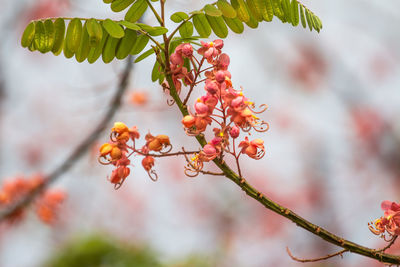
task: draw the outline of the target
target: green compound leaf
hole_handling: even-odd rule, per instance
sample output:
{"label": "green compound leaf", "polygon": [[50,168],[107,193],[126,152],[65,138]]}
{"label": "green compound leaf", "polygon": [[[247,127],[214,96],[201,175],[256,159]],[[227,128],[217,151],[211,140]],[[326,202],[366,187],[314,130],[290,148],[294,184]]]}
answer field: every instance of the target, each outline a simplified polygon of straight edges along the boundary
{"label": "green compound leaf", "polygon": [[206,15],[207,21],[208,21],[211,28],[216,35],[221,38],[226,38],[228,34],[228,29],[222,17],[217,17]]}
{"label": "green compound leaf", "polygon": [[145,35],[139,35],[130,53],[130,54],[135,55],[140,53],[146,46],[149,41],[149,37]]}
{"label": "green compound leaf", "polygon": [[80,63],[84,61],[87,57],[89,53],[90,49],[90,43],[88,31],[86,30],[87,28],[87,22],[86,22],[83,27],[83,31],[81,40],[80,45],[76,53],[75,54],[75,59]]}
{"label": "green compound leaf", "polygon": [[95,47],[91,47],[91,48],[88,55],[87,60],[91,65],[93,63],[102,55],[103,49],[108,38],[108,33],[104,31],[103,32],[103,27],[102,29],[103,33],[102,35],[102,39],[99,44]]}
{"label": "green compound leaf", "polygon": [[132,49],[137,39],[137,35],[136,31],[129,29],[125,29],[125,35],[121,40],[118,45],[116,51],[116,58],[119,59],[123,59],[127,57]]}
{"label": "green compound leaf", "polygon": [[34,38],[35,32],[35,24],[34,22],[30,22],[25,29],[22,36],[21,41],[21,46],[25,48],[30,46]]}
{"label": "green compound leaf", "polygon": [[244,30],[244,26],[242,22],[237,18],[228,18],[224,16],[223,17],[223,18],[228,27],[234,32],[239,34],[243,32]]}
{"label": "green compound leaf", "polygon": [[63,46],[65,31],[65,23],[64,19],[58,18],[57,18],[54,23],[55,34],[54,37],[54,42],[52,50],[51,50],[54,55],[58,55],[61,53]]}
{"label": "green compound leaf", "polygon": [[116,52],[116,48],[120,40],[120,39],[112,37],[113,36],[108,36],[107,40],[103,49],[102,55],[102,59],[104,63],[110,63],[115,57]]}
{"label": "green compound leaf", "polygon": [[222,12],[214,6],[209,4],[208,4],[204,6],[204,11],[206,15],[211,16],[218,17],[222,15]]}
{"label": "green compound leaf", "polygon": [[184,20],[189,18],[188,14],[187,14],[184,12],[177,12],[173,14],[172,14],[170,18],[173,22],[178,23],[182,22]]}
{"label": "green compound leaf", "polygon": [[200,36],[200,37],[205,38],[209,37],[211,33],[211,27],[205,15],[203,14],[198,14],[193,17],[193,23],[196,30]]}
{"label": "green compound leaf", "polygon": [[68,26],[65,40],[66,44],[66,46],[70,52],[71,52],[75,53],[78,49],[80,44],[82,33],[82,24],[80,19],[76,18],[75,18],[70,21],[70,22]]}
{"label": "green compound leaf", "polygon": [[225,0],[219,0],[217,1],[217,5],[218,9],[222,12],[222,15],[228,18],[232,18],[231,19],[235,18],[237,14],[236,13],[235,9]]}
{"label": "green compound leaf", "polygon": [[125,16],[125,20],[129,22],[136,22],[142,17],[146,10],[147,10],[148,6],[147,2],[144,0],[137,0],[129,9]]}
{"label": "green compound leaf", "polygon": [[135,0],[116,0],[111,3],[111,7],[112,11],[117,12],[123,11],[125,9],[132,4]]}
{"label": "green compound leaf", "polygon": [[193,26],[192,22],[188,21],[187,21],[179,28],[179,32],[182,38],[188,38],[192,36],[193,34]]}
{"label": "green compound leaf", "polygon": [[137,63],[148,57],[154,53],[155,53],[154,49],[150,48],[150,49],[144,52],[136,58],[135,63]]}
{"label": "green compound leaf", "polygon": [[96,20],[92,18],[93,19],[89,19],[86,24],[86,29],[88,33],[89,37],[89,42],[90,46],[97,46],[100,41],[102,40],[103,34],[103,30],[101,26]]}
{"label": "green compound leaf", "polygon": [[125,33],[123,29],[119,24],[112,20],[108,19],[107,18],[104,22],[103,20],[103,26],[110,36],[111,36],[118,39],[123,37]]}

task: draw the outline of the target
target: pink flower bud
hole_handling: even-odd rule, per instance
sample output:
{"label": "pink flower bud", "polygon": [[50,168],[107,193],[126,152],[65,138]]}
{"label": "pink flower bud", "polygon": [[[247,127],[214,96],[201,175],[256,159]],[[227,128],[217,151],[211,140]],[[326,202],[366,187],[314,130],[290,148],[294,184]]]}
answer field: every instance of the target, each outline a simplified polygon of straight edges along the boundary
{"label": "pink flower bud", "polygon": [[226,80],[225,79],[226,76],[224,71],[219,71],[215,74],[215,78],[217,82],[222,83]]}
{"label": "pink flower bud", "polygon": [[215,82],[207,80],[205,86],[205,90],[209,93],[213,95],[216,94],[219,89],[218,85]]}
{"label": "pink flower bud", "polygon": [[207,115],[208,110],[208,106],[201,102],[196,102],[196,104],[194,106],[196,112],[199,116],[203,116]]}
{"label": "pink flower bud", "polygon": [[220,137],[216,137],[212,139],[210,143],[211,145],[216,146],[220,144],[222,140]]}
{"label": "pink flower bud", "polygon": [[235,125],[236,126],[233,126],[230,130],[230,134],[232,138],[237,138],[239,136],[240,132],[240,128]]}
{"label": "pink flower bud", "polygon": [[188,58],[192,57],[193,53],[193,48],[191,44],[187,43],[188,44],[184,44],[182,48],[182,52],[183,56],[188,57]]}

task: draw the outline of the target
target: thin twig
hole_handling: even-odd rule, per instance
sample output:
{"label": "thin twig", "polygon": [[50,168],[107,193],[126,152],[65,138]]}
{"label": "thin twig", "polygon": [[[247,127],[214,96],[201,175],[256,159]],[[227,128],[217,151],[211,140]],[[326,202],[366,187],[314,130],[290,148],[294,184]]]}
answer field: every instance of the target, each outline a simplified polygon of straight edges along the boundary
{"label": "thin twig", "polygon": [[47,175],[45,181],[42,183],[19,201],[7,207],[0,212],[0,222],[5,220],[17,210],[23,208],[29,204],[52,183],[56,181],[59,177],[67,171],[86,153],[99,136],[105,129],[113,117],[120,106],[122,97],[128,86],[130,73],[133,68],[133,59],[131,56],[127,58],[125,68],[119,81],[118,87],[110,103],[110,106],[104,116],[93,130],[75,149],[66,159],[63,163]]}
{"label": "thin twig", "polygon": [[199,153],[201,151],[180,151],[172,153],[162,154],[144,153],[138,150],[135,150],[134,152],[143,156],[160,157],[164,157],[175,156],[191,154]]}
{"label": "thin twig", "polygon": [[332,254],[329,254],[325,256],[317,258],[309,259],[301,259],[294,256],[291,252],[287,246],[286,249],[288,254],[293,260],[304,263],[311,262],[316,262],[329,259],[330,258],[337,256],[342,256],[343,252],[344,253],[349,251],[346,249],[340,251]]}

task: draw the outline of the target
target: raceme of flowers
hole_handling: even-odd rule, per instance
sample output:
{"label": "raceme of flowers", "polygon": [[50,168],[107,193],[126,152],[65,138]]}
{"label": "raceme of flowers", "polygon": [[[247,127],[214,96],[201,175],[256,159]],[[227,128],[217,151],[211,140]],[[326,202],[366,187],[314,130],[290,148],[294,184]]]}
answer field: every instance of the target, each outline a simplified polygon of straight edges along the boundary
{"label": "raceme of flowers", "polygon": [[[248,132],[252,129],[256,131],[263,132],[268,130],[268,124],[257,117],[257,114],[264,112],[266,109],[266,105],[260,105],[261,110],[257,112],[254,110],[255,106],[243,93],[243,91],[234,89],[231,80],[231,73],[227,70],[230,63],[230,57],[221,51],[224,45],[222,40],[218,39],[212,42],[201,42],[202,46],[196,52],[202,57],[199,61],[193,54],[193,48],[191,44],[187,43],[179,45],[170,57],[172,77],[177,91],[180,92],[182,82],[190,87],[189,95],[194,86],[204,82],[204,95],[196,100],[193,111],[189,110],[189,114],[182,119],[182,123],[187,134],[191,136],[195,136],[201,134],[206,131],[207,127],[213,122],[218,126],[213,128],[214,136],[203,148],[200,152],[194,155],[186,167],[186,174],[189,176],[195,176],[203,169],[203,163],[213,160],[218,157],[222,159],[225,153],[231,154],[237,158],[243,153],[254,159],[261,159],[265,154],[264,142],[260,139],[249,140],[247,136],[238,144],[238,151],[236,151],[235,141],[239,136],[241,131]],[[189,59],[194,67],[191,71],[184,66],[184,59]],[[198,83],[197,79],[203,72],[205,78]],[[212,66],[202,69],[205,61]],[[232,148],[230,145],[232,141]]]}
{"label": "raceme of flowers", "polygon": [[155,161],[153,156],[149,155],[150,151],[158,152],[162,154],[168,153],[172,148],[169,137],[165,135],[160,135],[154,136],[149,133],[145,136],[146,144],[140,149],[135,149],[135,140],[140,138],[140,134],[135,126],[129,129],[123,122],[116,122],[111,130],[110,138],[110,142],[103,144],[100,148],[99,162],[104,165],[112,164],[115,168],[108,179],[114,186],[118,190],[130,173],[129,165],[131,164],[130,157],[134,154],[145,156],[142,161],[142,165],[149,175],[150,178],[155,182],[159,177],[153,169]]}

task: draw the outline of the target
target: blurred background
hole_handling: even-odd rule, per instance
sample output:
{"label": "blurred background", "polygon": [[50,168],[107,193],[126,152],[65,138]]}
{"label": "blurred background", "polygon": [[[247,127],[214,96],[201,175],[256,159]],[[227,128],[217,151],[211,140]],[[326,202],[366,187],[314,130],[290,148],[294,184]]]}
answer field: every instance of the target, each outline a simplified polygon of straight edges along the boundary
{"label": "blurred background", "polygon": [[[234,87],[242,86],[247,97],[259,104],[266,104],[270,107],[261,117],[270,124],[270,130],[260,136],[265,142],[267,154],[260,162],[241,157],[244,176],[267,196],[313,222],[352,241],[374,248],[384,247],[385,242],[368,230],[367,223],[381,216],[380,203],[384,200],[399,201],[400,161],[400,2],[396,0],[353,0],[317,1],[301,1],[320,17],[324,26],[320,34],[282,23],[276,17],[272,23],[261,23],[256,31],[246,27],[243,35],[229,34],[223,50],[231,56],[230,70]],[[286,252],[287,245],[298,258],[314,258],[339,250],[264,208],[227,179],[202,175],[193,179],[183,176],[184,158],[157,159],[155,168],[161,178],[155,183],[148,179],[138,158],[132,162],[131,175],[117,192],[106,179],[113,168],[97,164],[97,145],[107,141],[109,132],[105,132],[90,152],[52,186],[66,191],[69,197],[62,206],[57,222],[50,226],[41,223],[31,211],[21,223],[0,225],[0,267],[66,266],[303,266],[290,259]],[[48,54],[32,53],[20,46],[20,35],[31,19],[60,16],[72,17],[123,18],[123,14],[115,14],[101,0],[0,0],[0,177],[2,181],[21,175],[28,176],[38,173],[48,173],[61,163],[102,117],[113,94],[125,62],[115,60],[108,66],[99,61],[92,65]],[[154,134],[168,134],[176,150],[184,145],[189,149],[198,149],[198,144],[183,132],[177,108],[168,106],[161,88],[149,80],[154,60],[150,57],[134,66],[130,85],[122,106],[113,121],[122,121],[131,126],[136,125],[143,137],[149,130]],[[309,266],[383,266],[378,262],[356,255],[347,254]],[[166,12],[191,11],[204,5],[207,1],[168,0]],[[389,252],[400,253],[399,241]],[[144,22],[155,23],[148,13]],[[203,89],[199,86],[197,94],[203,94]]]}

